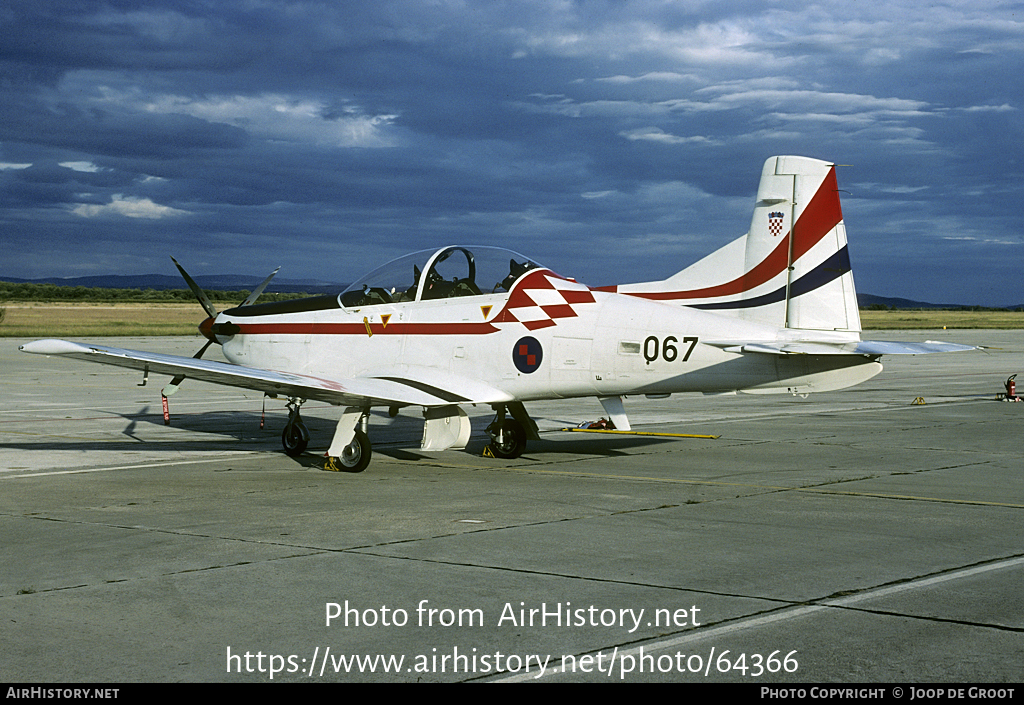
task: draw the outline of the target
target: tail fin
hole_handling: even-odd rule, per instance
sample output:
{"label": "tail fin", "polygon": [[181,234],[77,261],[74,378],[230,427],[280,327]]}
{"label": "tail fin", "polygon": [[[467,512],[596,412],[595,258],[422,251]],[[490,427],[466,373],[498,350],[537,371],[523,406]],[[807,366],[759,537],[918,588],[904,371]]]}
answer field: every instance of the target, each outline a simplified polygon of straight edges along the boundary
{"label": "tail fin", "polygon": [[681,304],[779,327],[819,330],[860,331],[861,327],[835,173],[834,164],[803,157],[781,156],[769,158],[764,164],[750,227],[748,233],[666,280],[615,287],[616,292]]}

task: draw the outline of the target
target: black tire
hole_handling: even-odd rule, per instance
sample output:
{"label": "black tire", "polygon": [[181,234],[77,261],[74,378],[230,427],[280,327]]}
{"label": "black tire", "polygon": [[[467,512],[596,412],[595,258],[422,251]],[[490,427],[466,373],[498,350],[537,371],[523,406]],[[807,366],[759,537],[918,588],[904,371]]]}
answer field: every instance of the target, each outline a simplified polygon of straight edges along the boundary
{"label": "black tire", "polygon": [[350,444],[343,449],[341,456],[328,458],[326,469],[353,473],[363,472],[369,464],[372,454],[371,444],[366,434],[356,429],[355,436]]}
{"label": "black tire", "polygon": [[506,459],[514,459],[520,457],[526,450],[526,435],[522,426],[515,420],[507,417],[500,425],[502,441],[498,442],[498,427],[493,425],[488,428],[491,438],[490,448],[495,457]]}
{"label": "black tire", "polygon": [[286,454],[292,457],[298,457],[306,450],[309,440],[309,436],[308,429],[300,422],[286,425],[282,434],[282,443]]}

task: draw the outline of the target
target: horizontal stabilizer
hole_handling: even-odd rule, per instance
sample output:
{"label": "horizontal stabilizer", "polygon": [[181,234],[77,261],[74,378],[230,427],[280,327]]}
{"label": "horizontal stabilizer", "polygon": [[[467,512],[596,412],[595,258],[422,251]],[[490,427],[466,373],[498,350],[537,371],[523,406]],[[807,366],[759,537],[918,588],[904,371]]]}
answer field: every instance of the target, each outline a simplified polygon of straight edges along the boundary
{"label": "horizontal stabilizer", "polygon": [[873,355],[913,355],[946,352],[959,352],[977,349],[977,346],[973,346],[935,341],[927,341],[923,343],[880,341],[862,341],[855,344],[855,352],[860,354]]}
{"label": "horizontal stabilizer", "polygon": [[788,341],[740,344],[735,342],[721,342],[709,341],[704,344],[720,347],[727,352],[744,353],[756,353],[781,355],[862,355],[874,357],[885,355],[913,355],[935,353],[969,351],[977,348],[972,346],[934,341],[927,341],[922,343],[910,342],[880,341],[828,342],[804,341]]}

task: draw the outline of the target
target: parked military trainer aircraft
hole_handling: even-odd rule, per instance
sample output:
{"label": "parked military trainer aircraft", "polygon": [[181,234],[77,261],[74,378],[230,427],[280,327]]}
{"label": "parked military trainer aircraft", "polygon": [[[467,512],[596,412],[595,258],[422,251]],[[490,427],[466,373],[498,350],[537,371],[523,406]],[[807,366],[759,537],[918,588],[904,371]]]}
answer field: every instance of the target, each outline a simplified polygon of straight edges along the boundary
{"label": "parked military trainer aircraft", "polygon": [[[487,430],[494,456],[517,458],[538,432],[523,403],[536,400],[596,396],[618,429],[629,430],[623,395],[665,396],[675,392],[793,394],[835,390],[863,382],[881,372],[880,355],[968,350],[969,346],[861,341],[859,316],[834,165],[809,158],[786,156],[766,160],[748,233],[664,281],[594,288],[561,276],[522,255],[499,248],[453,246],[411,254],[376,269],[339,294],[262,305],[254,302],[269,278],[240,306],[218,313],[192,279],[178,266],[209,315],[199,329],[210,341],[192,358],[56,340],[40,340],[21,346],[25,352],[58,355],[175,376],[163,394],[173,393],[184,377],[256,390],[287,399],[290,412],[282,437],[287,454],[301,455],[310,439],[298,409],[305,400],[314,399],[345,407],[327,454],[327,469],[360,472],[371,458],[367,424],[370,407],[422,407],[425,421],[422,450],[466,447],[471,423],[461,404],[489,404],[497,414]],[[220,344],[229,364],[198,359],[212,342]]]}

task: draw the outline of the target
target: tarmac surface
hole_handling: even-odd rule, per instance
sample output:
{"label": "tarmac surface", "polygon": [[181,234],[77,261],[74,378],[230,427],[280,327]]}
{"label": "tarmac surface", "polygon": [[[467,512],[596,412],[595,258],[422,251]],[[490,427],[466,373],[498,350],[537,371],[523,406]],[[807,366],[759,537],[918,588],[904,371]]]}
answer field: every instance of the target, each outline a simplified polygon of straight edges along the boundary
{"label": "tarmac surface", "polygon": [[[885,372],[857,388],[807,397],[677,395],[665,400],[626,399],[634,430],[719,435],[718,440],[576,434],[556,430],[603,414],[596,399],[527,405],[544,437],[515,462],[481,457],[490,409],[473,408],[474,436],[466,451],[419,452],[421,423],[414,409],[391,421],[381,410],[370,423],[375,458],[363,474],[338,474],[319,469],[340,409],[310,402],[302,410],[313,437],[307,454],[293,460],[280,450],[285,404],[264,399],[259,394],[187,381],[170,401],[171,426],[163,424],[159,378],[111,367],[18,353],[19,340],[0,340],[0,680],[9,682],[532,681],[819,683],[1020,682],[1024,673],[1024,483],[1021,445],[1024,405],[995,401],[1008,375],[1024,371],[1024,331],[871,332],[870,339],[951,341],[991,346],[987,351],[884,358]],[[197,338],[105,340],[119,346],[191,355],[201,344]]]}

